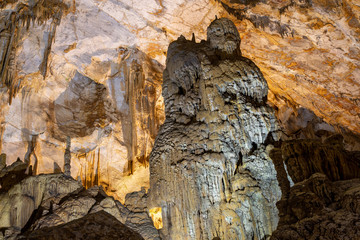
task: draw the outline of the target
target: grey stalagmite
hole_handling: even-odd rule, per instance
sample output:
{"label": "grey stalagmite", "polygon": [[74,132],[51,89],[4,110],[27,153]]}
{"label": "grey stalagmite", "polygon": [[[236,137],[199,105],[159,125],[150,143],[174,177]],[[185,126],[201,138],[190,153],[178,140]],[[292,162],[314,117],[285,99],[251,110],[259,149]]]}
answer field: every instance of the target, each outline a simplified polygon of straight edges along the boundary
{"label": "grey stalagmite", "polygon": [[71,146],[71,138],[68,136],[67,135],[66,142],[66,147],[64,155],[64,174],[67,176],[71,176],[71,150],[70,152]]}
{"label": "grey stalagmite", "polygon": [[272,109],[266,104],[268,88],[267,83],[258,67],[250,60],[241,56],[239,34],[235,26],[229,19],[221,18],[212,22],[207,30],[207,40],[199,43],[187,40],[182,36],[176,41],[170,44],[167,55],[166,67],[163,78],[163,91],[166,119],[160,130],[150,157],[150,179],[149,208],[162,207],[163,227],[160,231],[163,239],[266,239],[277,226],[278,212],[275,204],[281,196],[274,166],[267,152],[272,147],[267,143],[278,138],[277,132],[278,126]]}

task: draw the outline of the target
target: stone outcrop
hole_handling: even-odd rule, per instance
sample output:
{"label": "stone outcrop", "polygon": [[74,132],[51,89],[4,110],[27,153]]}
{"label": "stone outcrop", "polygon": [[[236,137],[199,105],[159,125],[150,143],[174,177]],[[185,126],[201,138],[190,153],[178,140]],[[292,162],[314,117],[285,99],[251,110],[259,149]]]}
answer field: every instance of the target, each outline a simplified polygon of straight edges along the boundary
{"label": "stone outcrop", "polygon": [[105,211],[101,211],[96,213],[91,213],[82,218],[75,220],[65,224],[59,225],[52,227],[45,227],[38,230],[34,231],[27,235],[17,239],[42,240],[56,240],[79,239],[96,239],[111,240],[115,239],[122,240],[143,240],[140,234],[135,232],[118,221],[115,217]]}
{"label": "stone outcrop", "polygon": [[328,178],[332,181],[345,180],[355,178],[360,178],[360,168],[359,157],[353,155],[357,153],[347,152],[343,147],[342,142],[343,138],[340,135],[328,137],[323,143],[317,139],[293,140],[284,142],[281,147],[283,160],[287,167],[288,172],[294,182],[300,182],[310,177],[314,172],[326,174]]}
{"label": "stone outcrop", "polygon": [[269,157],[266,148],[268,139],[277,139],[277,126],[273,110],[266,104],[267,84],[260,71],[252,61],[241,56],[239,34],[234,24],[228,19],[222,18],[214,21],[208,28],[208,39],[199,43],[181,37],[169,46],[166,68],[164,72],[163,93],[165,105],[166,120],[160,129],[150,159],[150,191],[149,208],[161,207],[164,227],[160,231],[163,239],[260,239],[267,238],[277,226],[278,216],[275,204],[280,198],[280,192],[273,163]]}
{"label": "stone outcrop", "polygon": [[[132,193],[126,197],[126,205],[125,206],[105,193],[102,187],[96,186],[87,189],[83,188],[81,182],[77,181],[70,177],[63,174],[52,174],[50,175],[40,175],[29,177],[14,185],[7,191],[0,194],[1,205],[0,206],[0,239],[42,239],[48,235],[58,233],[63,230],[69,231],[64,235],[60,235],[61,239],[72,236],[102,236],[108,239],[117,236],[117,239],[133,239],[128,237],[135,239],[159,240],[159,234],[150,217],[146,206],[147,200],[147,195],[145,189],[139,192]],[[98,232],[94,229],[101,229],[106,226],[103,231]]]}
{"label": "stone outcrop", "polygon": [[34,211],[42,205],[47,205],[49,208],[50,202],[57,202],[70,193],[82,188],[82,184],[61,174],[55,174],[53,175],[42,175],[29,177],[23,180],[19,183],[11,187],[8,191],[1,193],[0,198],[1,205],[0,206],[0,221],[1,225],[0,228],[14,228],[21,230],[27,223]]}
{"label": "stone outcrop", "polygon": [[360,211],[359,213],[360,180],[358,179],[331,182],[324,174],[316,173],[304,181],[297,183],[292,187],[287,199],[281,200],[278,204],[280,215],[280,219],[279,226],[270,239],[278,240],[303,239],[315,239],[319,238],[326,239],[358,239],[360,232]]}
{"label": "stone outcrop", "polygon": [[277,230],[273,234],[271,239],[314,239],[318,238],[331,239],[357,239],[360,231],[359,214],[358,209],[359,201],[358,192],[359,188],[360,156],[357,150],[360,142],[355,135],[345,131],[336,132],[334,127],[322,121],[309,111],[305,109],[298,109],[301,114],[296,116],[291,114],[281,123],[292,127],[283,128],[282,141],[274,143],[276,147],[271,150],[270,155],[274,162],[280,187],[282,191],[282,198],[277,204],[280,218]]}
{"label": "stone outcrop", "polygon": [[8,191],[11,187],[19,182],[25,178],[29,175],[31,175],[31,168],[29,168],[29,165],[23,162],[19,159],[15,162],[10,165],[11,166],[6,166],[6,156],[7,155],[3,154],[0,157],[0,193]]}

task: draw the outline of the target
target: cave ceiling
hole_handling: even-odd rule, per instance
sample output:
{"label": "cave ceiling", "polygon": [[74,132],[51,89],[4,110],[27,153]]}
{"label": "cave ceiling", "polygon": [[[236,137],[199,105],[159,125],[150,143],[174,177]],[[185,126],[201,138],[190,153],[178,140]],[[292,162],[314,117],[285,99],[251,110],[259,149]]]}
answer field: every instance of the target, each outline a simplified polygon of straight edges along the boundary
{"label": "cave ceiling", "polygon": [[[271,92],[269,100],[276,105],[280,105],[279,98],[295,105],[300,105],[311,110],[329,123],[347,128],[359,133],[359,80],[360,72],[359,68],[360,54],[359,40],[360,26],[359,18],[360,6],[359,1],[314,0],[245,1],[227,0],[173,1],[155,0],[151,1],[79,0],[74,1],[66,0],[62,2],[68,7],[63,12],[61,22],[56,31],[55,41],[51,49],[53,65],[57,63],[61,65],[56,67],[56,74],[66,75],[65,64],[84,73],[90,77],[102,79],[107,77],[108,71],[102,67],[102,72],[93,70],[94,65],[116,62],[118,48],[132,46],[136,47],[164,66],[168,44],[182,34],[189,39],[194,32],[197,42],[205,38],[205,30],[210,21],[216,17],[229,16],[236,24],[242,39],[241,47],[243,55],[255,61],[263,72],[269,84]],[[26,78],[27,75],[36,73],[36,64],[28,65],[27,60],[31,57],[27,51],[28,45],[23,45],[24,58],[20,64],[19,77]],[[31,6],[40,1],[27,1],[5,1],[2,5],[3,11],[18,10],[21,4]],[[46,1],[45,7],[52,8],[56,5],[60,7],[60,1]],[[43,47],[41,42],[30,46],[39,50]],[[38,26],[29,30],[29,34],[41,31]],[[24,44],[34,41],[30,36]]]}

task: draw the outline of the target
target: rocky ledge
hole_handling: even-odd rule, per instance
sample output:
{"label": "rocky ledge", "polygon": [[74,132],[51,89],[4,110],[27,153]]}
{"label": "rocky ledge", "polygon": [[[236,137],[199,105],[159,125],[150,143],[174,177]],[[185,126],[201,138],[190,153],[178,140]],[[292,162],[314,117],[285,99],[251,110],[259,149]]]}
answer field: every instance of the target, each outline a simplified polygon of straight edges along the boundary
{"label": "rocky ledge", "polygon": [[101,239],[159,239],[159,234],[148,214],[146,203],[147,194],[144,190],[130,194],[126,197],[125,206],[113,198],[108,196],[101,187],[95,186],[85,190],[81,183],[68,176],[61,174],[50,174],[46,175],[29,176],[13,186],[7,191],[0,194],[0,239],[85,239],[97,239],[101,236]]}

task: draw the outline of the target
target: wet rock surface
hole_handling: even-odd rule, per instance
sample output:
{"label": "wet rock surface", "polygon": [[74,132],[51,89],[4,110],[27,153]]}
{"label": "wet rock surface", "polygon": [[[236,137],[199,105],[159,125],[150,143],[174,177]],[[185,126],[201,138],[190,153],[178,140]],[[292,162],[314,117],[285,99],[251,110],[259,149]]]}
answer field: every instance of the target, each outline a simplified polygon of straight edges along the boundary
{"label": "wet rock surface", "polygon": [[163,239],[212,239],[216,237],[223,239],[236,239],[267,238],[276,227],[278,219],[275,203],[279,200],[281,195],[273,163],[267,154],[265,141],[269,137],[276,139],[277,126],[273,110],[266,104],[267,84],[260,71],[252,61],[241,56],[239,47],[240,39],[234,24],[230,20],[222,18],[214,21],[208,28],[208,40],[197,43],[181,37],[169,45],[167,64],[164,74],[163,93],[165,104],[166,119],[160,130],[150,157],[150,207],[161,207],[164,226],[160,231]]}

